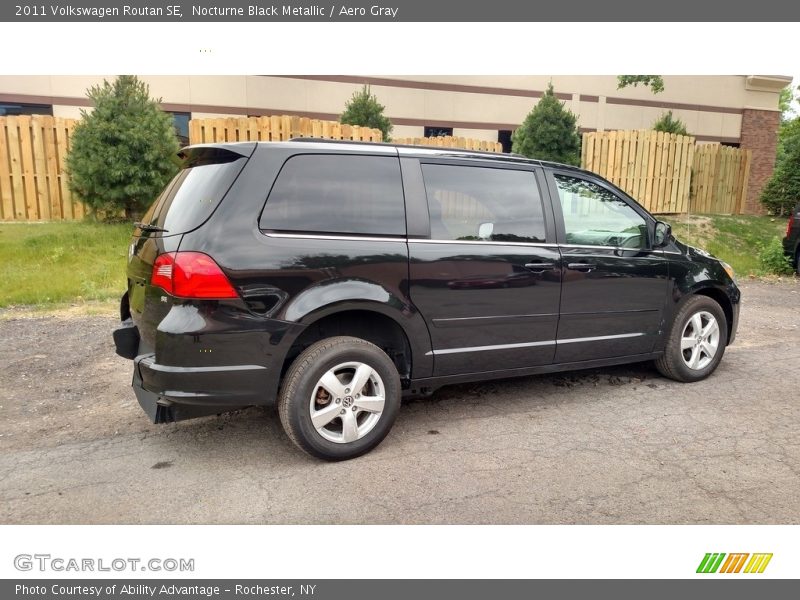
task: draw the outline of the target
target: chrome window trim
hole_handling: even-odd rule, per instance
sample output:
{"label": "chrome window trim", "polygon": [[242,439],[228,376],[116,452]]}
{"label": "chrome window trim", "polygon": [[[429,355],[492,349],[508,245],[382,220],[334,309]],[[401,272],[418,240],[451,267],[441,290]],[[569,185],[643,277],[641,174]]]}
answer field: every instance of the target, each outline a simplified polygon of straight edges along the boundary
{"label": "chrome window trim", "polygon": [[330,234],[310,234],[288,233],[278,233],[261,231],[261,233],[267,237],[274,238],[306,239],[323,240],[367,241],[394,242],[408,242],[407,238],[401,237],[382,237],[360,236],[353,236]]}
{"label": "chrome window trim", "polygon": [[421,239],[411,238],[408,239],[409,243],[446,244],[470,244],[493,245],[497,245],[508,246],[506,245],[519,246],[548,247],[556,248],[559,245],[555,243],[523,242],[508,242],[485,240],[452,240],[430,239]]}
{"label": "chrome window trim", "polygon": [[529,347],[546,346],[563,344],[602,341],[638,337],[644,336],[645,332],[637,332],[635,333],[618,334],[612,335],[562,339],[532,342],[482,346],[442,349],[431,350],[425,355],[444,355],[449,354],[509,349]]}
{"label": "chrome window trim", "polygon": [[570,244],[559,244],[560,247],[567,248],[605,249],[606,250],[632,251],[643,252],[653,252],[654,250],[647,248],[634,248],[614,246],[596,245]]}
{"label": "chrome window trim", "polygon": [[621,247],[615,246],[588,245],[529,242],[509,242],[485,240],[451,240],[393,237],[360,236],[352,235],[322,234],[312,234],[269,232],[261,230],[262,234],[268,237],[277,238],[361,241],[382,241],[433,244],[467,244],[513,246],[521,246],[559,248],[579,248],[646,252],[681,255],[682,253],[669,251]]}

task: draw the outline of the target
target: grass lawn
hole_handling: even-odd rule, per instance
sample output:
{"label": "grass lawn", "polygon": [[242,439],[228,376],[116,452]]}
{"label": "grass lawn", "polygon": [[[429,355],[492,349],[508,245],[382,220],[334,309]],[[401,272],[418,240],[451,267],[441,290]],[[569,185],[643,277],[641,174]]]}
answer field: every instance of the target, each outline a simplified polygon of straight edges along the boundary
{"label": "grass lawn", "polygon": [[759,254],[764,244],[774,237],[782,238],[785,234],[788,219],[765,216],[751,216],[693,215],[687,220],[687,216],[659,216],[659,218],[671,224],[675,236],[681,241],[690,245],[702,248],[731,265],[739,276],[753,275],[758,276],[766,274],[759,261]]}
{"label": "grass lawn", "polygon": [[16,223],[0,224],[0,308],[15,305],[38,305],[116,299],[125,291],[125,272],[128,241],[133,228],[131,224],[116,224],[112,225],[77,222],[55,223]]}
{"label": "grass lawn", "polygon": [[[0,308],[19,305],[49,306],[90,301],[116,300],[125,290],[126,254],[132,227],[129,223],[112,225],[78,222],[62,223],[18,223],[0,224]],[[685,216],[661,217],[671,224],[678,239],[694,246],[699,246],[731,264],[740,276],[763,275],[764,271],[759,262],[759,253],[763,244],[775,236],[782,237],[786,227],[786,219],[758,216],[732,216],[692,215],[688,222]]]}

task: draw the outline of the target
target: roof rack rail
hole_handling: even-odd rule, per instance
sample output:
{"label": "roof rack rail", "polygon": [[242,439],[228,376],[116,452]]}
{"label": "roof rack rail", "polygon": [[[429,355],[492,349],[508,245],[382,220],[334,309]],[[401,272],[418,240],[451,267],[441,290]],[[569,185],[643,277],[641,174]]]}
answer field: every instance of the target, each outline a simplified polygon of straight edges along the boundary
{"label": "roof rack rail", "polygon": [[367,144],[388,147],[414,149],[437,150],[443,152],[447,152],[460,153],[498,158],[511,158],[529,161],[538,162],[536,160],[516,153],[498,153],[494,152],[451,147],[402,144],[397,144],[389,142],[375,142],[356,140],[334,140],[325,138],[303,137],[297,137],[287,140],[291,142],[325,143],[334,144]]}

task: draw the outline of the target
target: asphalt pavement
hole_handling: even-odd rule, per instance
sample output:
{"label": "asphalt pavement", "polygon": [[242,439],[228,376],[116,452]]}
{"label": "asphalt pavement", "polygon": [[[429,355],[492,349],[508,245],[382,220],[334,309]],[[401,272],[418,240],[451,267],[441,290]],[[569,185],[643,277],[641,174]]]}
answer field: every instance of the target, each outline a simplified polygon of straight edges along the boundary
{"label": "asphalt pavement", "polygon": [[800,282],[744,282],[740,334],[712,378],[692,385],[665,380],[646,364],[448,387],[430,398],[406,403],[390,435],[375,451],[359,459],[331,465],[304,455],[287,440],[274,411],[256,408],[226,415],[162,426],[149,425],[130,391],[130,363],[114,355],[109,331],[116,325],[112,316],[18,317],[10,310],[0,318],[0,523],[393,523],[594,524],[617,523],[799,523],[800,511]]}

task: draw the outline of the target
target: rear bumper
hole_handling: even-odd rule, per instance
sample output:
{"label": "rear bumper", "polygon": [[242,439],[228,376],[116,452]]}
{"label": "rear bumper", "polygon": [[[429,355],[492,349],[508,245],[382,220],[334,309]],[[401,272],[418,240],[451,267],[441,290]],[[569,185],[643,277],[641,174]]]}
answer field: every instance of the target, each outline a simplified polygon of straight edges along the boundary
{"label": "rear bumper", "polygon": [[144,354],[134,358],[134,373],[132,385],[139,403],[153,423],[173,422],[206,415],[224,412],[251,405],[269,403],[265,393],[269,388],[270,374],[268,368],[260,365],[246,365],[199,367],[179,367],[156,364],[154,354]]}

